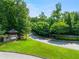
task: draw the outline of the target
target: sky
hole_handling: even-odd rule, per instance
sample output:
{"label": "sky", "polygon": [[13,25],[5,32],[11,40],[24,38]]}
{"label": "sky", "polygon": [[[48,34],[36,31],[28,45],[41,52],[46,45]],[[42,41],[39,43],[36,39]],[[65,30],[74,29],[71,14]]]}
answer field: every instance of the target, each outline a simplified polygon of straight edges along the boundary
{"label": "sky", "polygon": [[28,14],[32,17],[36,17],[37,16],[42,12],[44,12],[46,16],[50,16],[53,10],[55,10],[55,6],[59,1],[61,3],[62,7],[62,12],[67,11],[79,11],[79,0],[25,0],[26,3],[28,8],[29,8],[30,13]]}

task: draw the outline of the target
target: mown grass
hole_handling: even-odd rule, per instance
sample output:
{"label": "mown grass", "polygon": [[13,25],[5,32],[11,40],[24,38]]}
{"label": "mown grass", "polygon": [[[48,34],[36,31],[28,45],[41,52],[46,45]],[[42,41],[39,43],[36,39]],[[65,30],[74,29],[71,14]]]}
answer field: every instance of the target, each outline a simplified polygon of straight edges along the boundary
{"label": "mown grass", "polygon": [[12,52],[16,52],[19,53],[32,55],[44,58],[51,59],[79,59],[79,51],[69,49],[61,48],[56,46],[52,46],[44,43],[39,42],[29,39],[30,40],[20,41],[15,41],[11,42],[3,43],[0,44],[0,51]]}

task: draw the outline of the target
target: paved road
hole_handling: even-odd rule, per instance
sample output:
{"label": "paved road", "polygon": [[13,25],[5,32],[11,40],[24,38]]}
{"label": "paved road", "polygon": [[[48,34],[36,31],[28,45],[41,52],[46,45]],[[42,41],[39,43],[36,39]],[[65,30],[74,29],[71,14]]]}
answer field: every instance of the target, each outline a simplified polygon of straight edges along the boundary
{"label": "paved road", "polygon": [[4,52],[0,52],[0,59],[43,59],[41,58],[40,58],[33,56],[21,54],[15,53]]}
{"label": "paved road", "polygon": [[[57,46],[67,48],[77,50],[79,50],[79,41],[67,41],[61,40],[57,40],[50,38],[44,38],[36,36],[32,34],[30,34],[30,37],[37,41],[38,41],[48,44]],[[47,39],[48,39],[48,40],[47,41]]]}

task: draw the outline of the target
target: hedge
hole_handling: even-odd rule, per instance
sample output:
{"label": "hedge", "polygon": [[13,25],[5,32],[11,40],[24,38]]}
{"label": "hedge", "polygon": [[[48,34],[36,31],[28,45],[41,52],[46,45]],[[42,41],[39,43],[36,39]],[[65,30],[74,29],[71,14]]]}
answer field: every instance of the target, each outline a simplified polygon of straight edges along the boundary
{"label": "hedge", "polygon": [[68,40],[75,41],[79,41],[79,36],[75,35],[63,35],[53,34],[53,37],[58,40]]}

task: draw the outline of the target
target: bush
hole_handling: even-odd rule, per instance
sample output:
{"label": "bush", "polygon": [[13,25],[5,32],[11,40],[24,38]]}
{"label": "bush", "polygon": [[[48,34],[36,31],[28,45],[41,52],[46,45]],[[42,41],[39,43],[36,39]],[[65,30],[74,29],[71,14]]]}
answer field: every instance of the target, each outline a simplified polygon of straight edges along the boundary
{"label": "bush", "polygon": [[55,38],[59,40],[66,40],[77,41],[79,40],[79,36],[69,35],[59,35],[55,34],[53,35],[54,37]]}
{"label": "bush", "polygon": [[55,22],[50,28],[51,33],[60,34],[64,34],[68,33],[68,27],[69,27],[65,22],[59,21],[60,22]]}
{"label": "bush", "polygon": [[36,33],[42,36],[48,36],[49,32],[49,24],[46,22],[36,22],[38,23],[34,23],[32,27],[32,30]]}
{"label": "bush", "polygon": [[73,28],[73,32],[74,34],[79,35],[79,23],[78,23],[76,24],[75,24]]}

